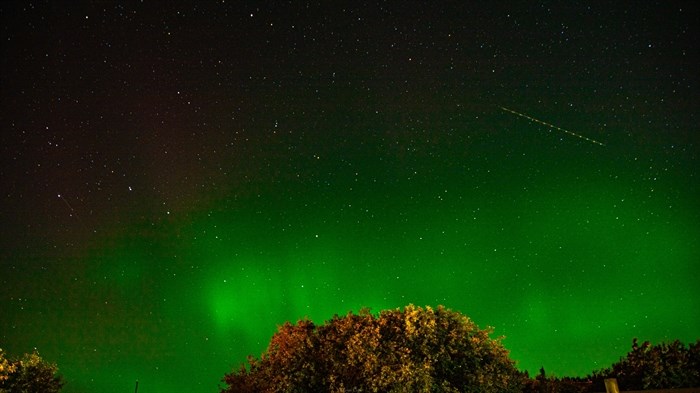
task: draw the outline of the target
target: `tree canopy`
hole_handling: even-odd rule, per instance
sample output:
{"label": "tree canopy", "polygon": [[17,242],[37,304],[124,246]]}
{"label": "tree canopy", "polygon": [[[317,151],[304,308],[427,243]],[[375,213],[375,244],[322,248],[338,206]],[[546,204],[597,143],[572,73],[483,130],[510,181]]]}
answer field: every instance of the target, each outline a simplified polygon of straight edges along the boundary
{"label": "tree canopy", "polygon": [[603,378],[616,378],[621,390],[633,390],[687,388],[700,386],[700,340],[686,346],[678,340],[672,342],[653,345],[647,340],[640,345],[635,337],[630,352],[618,362],[607,368],[595,372],[591,378],[599,389],[602,385]]}
{"label": "tree canopy", "polygon": [[259,359],[250,357],[247,364],[224,376],[223,380],[228,386],[221,393],[250,392],[291,392],[314,391],[343,392],[403,392],[410,391],[433,392],[520,392],[522,378],[499,339],[491,338],[492,329],[481,329],[465,315],[440,307],[436,308],[408,305],[404,309],[386,310],[376,316],[364,309],[357,315],[351,313],[342,317],[336,316],[319,326],[308,320],[301,320],[295,324],[284,323],[273,336],[267,349]]}
{"label": "tree canopy", "polygon": [[576,377],[547,377],[543,368],[535,379],[527,379],[522,393],[571,393],[602,392],[606,391],[604,380],[608,378],[616,378],[621,391],[660,389],[691,388],[700,386],[700,340],[686,346],[678,340],[668,343],[652,344],[646,341],[640,345],[636,337],[632,343],[632,349],[627,355],[609,367],[596,371],[584,378]]}
{"label": "tree canopy", "polygon": [[30,354],[26,354],[20,359],[7,359],[2,349],[0,349],[0,393],[56,393],[60,391],[64,384],[62,377],[57,374],[58,369],[55,364],[44,361],[37,352]]}

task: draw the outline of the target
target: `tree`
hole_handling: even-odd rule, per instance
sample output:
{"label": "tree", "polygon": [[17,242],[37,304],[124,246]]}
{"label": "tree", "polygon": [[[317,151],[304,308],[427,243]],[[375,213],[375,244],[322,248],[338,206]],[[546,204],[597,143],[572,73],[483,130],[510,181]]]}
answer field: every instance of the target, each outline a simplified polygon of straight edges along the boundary
{"label": "tree", "polygon": [[632,344],[632,349],[626,356],[609,368],[594,372],[592,379],[598,388],[603,385],[603,378],[617,378],[619,386],[623,390],[664,389],[696,387],[700,385],[700,339],[687,347],[678,340],[668,343],[653,345],[646,341],[640,345],[635,337]]}
{"label": "tree", "polygon": [[4,382],[10,378],[10,375],[14,373],[16,369],[16,365],[12,362],[7,359],[4,355],[4,351],[0,347],[0,387],[3,387]]}
{"label": "tree", "polygon": [[267,349],[259,359],[249,357],[248,366],[242,365],[239,370],[225,375],[223,380],[228,386],[221,393],[248,392],[298,392],[317,391],[340,392],[515,392],[520,390],[523,379],[499,339],[490,338],[493,329],[480,329],[468,317],[440,306],[436,309],[408,305],[404,309],[386,310],[375,316],[365,308],[358,315],[351,313],[343,317],[336,316],[319,327],[307,320],[281,325],[273,336]]}
{"label": "tree", "polygon": [[547,376],[544,367],[541,367],[537,376],[532,380],[526,372],[524,373],[524,377],[522,393],[585,393],[589,391],[591,384],[589,380],[580,378],[563,377],[562,378]]}
{"label": "tree", "polygon": [[0,351],[0,393],[55,393],[59,392],[64,384],[62,377],[57,374],[58,370],[57,366],[52,363],[48,363],[41,358],[37,352],[30,354],[25,354],[20,360],[14,360],[6,358],[1,348]]}

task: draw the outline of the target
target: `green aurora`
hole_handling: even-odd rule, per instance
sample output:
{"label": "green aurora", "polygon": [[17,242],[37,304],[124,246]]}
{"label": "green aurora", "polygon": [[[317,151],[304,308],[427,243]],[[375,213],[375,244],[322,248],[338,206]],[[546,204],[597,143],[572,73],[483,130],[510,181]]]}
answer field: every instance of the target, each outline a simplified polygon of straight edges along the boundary
{"label": "green aurora", "polygon": [[[678,339],[686,343],[700,339],[700,175],[695,13],[662,5],[571,5],[566,7],[430,6],[409,2],[398,7],[276,6],[230,2],[115,5],[26,7],[10,2],[0,6],[7,37],[1,53],[3,139],[0,171],[0,347],[12,356],[37,349],[45,360],[56,362],[68,382],[64,393],[133,391],[137,379],[140,392],[215,392],[222,375],[264,350],[277,325],[307,317],[317,323],[369,306],[373,312],[414,304],[446,307],[467,315],[481,327],[493,326],[521,370],[558,376],[582,376],[612,364],[629,351],[633,338],[655,342]],[[547,124],[503,111],[501,106]]]}
{"label": "green aurora", "polygon": [[[59,362],[70,380],[119,379],[123,390],[137,378],[144,389],[162,391],[195,382],[209,388],[230,368],[263,351],[277,325],[307,317],[320,324],[334,315],[369,307],[375,311],[407,305],[444,305],[464,313],[483,326],[493,326],[521,368],[533,374],[542,366],[555,376],[582,375],[611,364],[628,351],[633,336],[656,342],[678,338],[686,342],[695,340],[700,322],[695,274],[698,257],[698,208],[683,176],[683,167],[669,168],[651,178],[646,164],[631,165],[611,149],[569,138],[511,118],[494,116],[505,130],[477,133],[475,138],[454,137],[462,147],[447,139],[431,145],[417,143],[411,154],[388,153],[353,162],[353,153],[331,146],[317,154],[319,166],[271,186],[259,185],[259,193],[212,202],[207,210],[170,212],[160,224],[144,223],[122,233],[108,232],[87,255],[63,262],[82,266],[89,274],[18,315],[15,329],[59,330],[60,344],[48,335],[34,344]],[[323,167],[350,166],[347,176],[324,177]],[[473,157],[466,153],[475,145],[493,145],[492,151]],[[444,154],[435,159],[423,148]],[[631,162],[649,160],[641,156]]]}

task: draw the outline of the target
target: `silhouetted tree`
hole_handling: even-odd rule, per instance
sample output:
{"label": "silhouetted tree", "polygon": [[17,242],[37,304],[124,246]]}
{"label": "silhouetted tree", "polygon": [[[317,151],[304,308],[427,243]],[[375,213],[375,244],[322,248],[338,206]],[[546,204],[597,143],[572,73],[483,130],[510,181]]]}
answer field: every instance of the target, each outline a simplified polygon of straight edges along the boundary
{"label": "silhouetted tree", "polygon": [[547,377],[543,366],[539,371],[539,373],[534,379],[530,379],[526,372],[524,375],[524,379],[522,393],[583,393],[588,392],[591,384],[588,380],[579,378],[563,377],[564,378]]}
{"label": "silhouetted tree", "polygon": [[247,392],[305,392],[314,391],[337,392],[505,392],[519,392],[524,378],[515,368],[500,340],[490,338],[491,329],[481,330],[466,316],[441,307],[435,309],[408,306],[403,309],[383,311],[376,317],[365,309],[357,315],[350,313],[343,317],[336,316],[319,327],[306,319],[294,325],[287,323],[279,327],[266,350],[259,359],[249,358],[248,366],[226,375],[223,380],[228,386],[222,389],[222,393]]}
{"label": "silhouetted tree", "polygon": [[646,341],[640,345],[635,337],[632,344],[632,349],[627,356],[608,368],[594,372],[591,378],[594,382],[594,388],[604,388],[603,379],[616,377],[621,390],[663,389],[696,387],[700,385],[700,340],[690,344],[687,348],[678,340],[668,343],[653,345]]}
{"label": "silhouetted tree", "polygon": [[64,384],[62,377],[57,374],[58,369],[55,364],[45,362],[38,353],[26,354],[19,360],[14,360],[6,358],[1,348],[0,351],[0,392],[5,393],[54,393],[59,392]]}

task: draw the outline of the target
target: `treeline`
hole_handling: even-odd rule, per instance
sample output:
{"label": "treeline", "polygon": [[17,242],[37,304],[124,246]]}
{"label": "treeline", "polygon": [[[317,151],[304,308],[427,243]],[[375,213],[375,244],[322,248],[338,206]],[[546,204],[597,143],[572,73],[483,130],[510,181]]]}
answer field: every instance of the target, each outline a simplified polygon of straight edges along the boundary
{"label": "treeline", "polygon": [[655,345],[645,342],[640,345],[634,338],[631,351],[611,367],[596,371],[586,377],[548,377],[543,369],[533,378],[526,373],[518,371],[499,339],[490,338],[491,329],[481,330],[466,316],[441,307],[435,309],[409,306],[402,310],[387,310],[374,317],[368,310],[331,319],[321,326],[305,319],[295,324],[286,323],[274,334],[267,349],[259,358],[249,357],[248,363],[224,376],[223,381],[227,386],[221,389],[221,393],[280,392],[469,392],[575,393],[605,392],[604,379],[616,377],[621,390],[668,389],[700,386],[700,339],[687,347],[679,341]]}
{"label": "treeline", "polygon": [[593,373],[590,379],[596,383],[595,388],[604,387],[602,380],[606,378],[617,378],[619,387],[624,390],[638,390],[700,387],[700,340],[686,346],[678,340],[672,342],[653,345],[647,340],[640,345],[635,337],[632,344],[632,349],[624,358],[610,367]]}
{"label": "treeline", "polygon": [[602,373],[608,376],[616,376],[628,390],[637,389],[683,388],[700,386],[700,339],[686,347],[678,339],[669,344],[662,344],[652,345],[646,340],[640,347],[635,338],[631,351],[628,356]]}
{"label": "treeline", "polygon": [[534,379],[527,379],[523,392],[532,393],[538,392],[567,393],[606,392],[604,380],[608,378],[616,378],[619,388],[623,391],[685,388],[700,387],[700,340],[686,346],[678,340],[672,342],[653,345],[647,340],[640,345],[635,337],[632,343],[632,349],[627,355],[609,367],[596,371],[584,378],[573,378],[569,377],[559,378],[546,377],[544,368]]}
{"label": "treeline", "polygon": [[[467,392],[492,393],[576,393],[605,392],[605,378],[616,378],[620,391],[700,387],[700,340],[686,346],[678,340],[654,345],[634,339],[629,353],[611,366],[591,373],[586,377],[550,377],[542,368],[534,378],[518,370],[498,338],[491,338],[492,329],[481,329],[466,316],[442,307],[434,308],[409,305],[402,310],[386,310],[374,316],[367,309],[341,317],[336,316],[320,326],[308,320],[283,324],[273,336],[267,349],[259,358],[249,357],[248,363],[224,376],[221,393],[336,392],[438,392],[450,393]],[[8,358],[0,348],[0,393],[58,393],[65,384],[56,365],[43,360],[38,353],[26,354],[19,358]]]}

